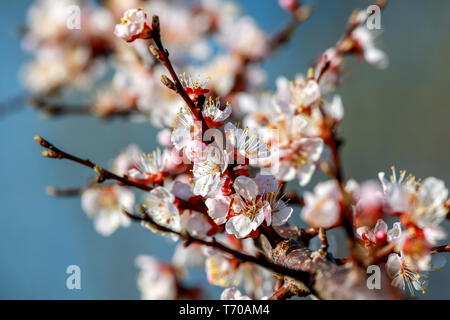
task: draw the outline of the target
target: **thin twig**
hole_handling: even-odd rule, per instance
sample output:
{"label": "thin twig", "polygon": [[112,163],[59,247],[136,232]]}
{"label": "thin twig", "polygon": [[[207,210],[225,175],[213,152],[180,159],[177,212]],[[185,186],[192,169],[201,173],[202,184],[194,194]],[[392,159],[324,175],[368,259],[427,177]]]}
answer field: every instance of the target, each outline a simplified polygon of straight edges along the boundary
{"label": "thin twig", "polygon": [[[99,166],[91,161],[87,159],[82,159],[78,157],[63,151],[56,147],[52,144],[40,136],[35,136],[35,141],[48,150],[42,152],[43,156],[51,158],[62,159],[67,159],[88,167],[94,169],[95,172],[99,174],[97,178],[97,182],[100,183],[106,180],[115,180],[120,184],[136,188],[145,191],[151,191],[153,188],[147,185],[131,180],[126,176],[119,176],[115,174],[110,171]],[[182,199],[177,198],[178,203],[180,208],[184,210],[194,210],[203,213],[207,213],[207,209],[206,206],[198,205]]]}
{"label": "thin twig", "polygon": [[[169,58],[169,53],[162,44],[159,27],[159,21],[157,26],[155,26],[155,22],[153,29],[152,38],[155,44],[159,51],[158,58],[164,65],[170,74],[175,86],[175,90],[183,99],[194,117],[199,120],[203,120],[195,104],[186,92],[177,75]],[[160,19],[156,17],[158,16],[154,16],[153,19]]]}
{"label": "thin twig", "polygon": [[446,244],[448,245],[443,245],[435,247],[432,250],[432,252],[450,252],[450,245]]}
{"label": "thin twig", "polygon": [[53,186],[48,186],[46,189],[46,193],[51,196],[64,197],[70,197],[77,196],[81,195],[86,188],[83,187],[79,188],[57,188]]}
{"label": "thin twig", "polygon": [[122,210],[124,214],[134,221],[146,222],[152,227],[164,233],[170,233],[179,236],[184,239],[187,244],[196,243],[217,249],[223,252],[227,253],[244,262],[250,262],[263,267],[281,275],[287,276],[303,282],[306,286],[310,284],[311,276],[309,273],[297,270],[291,269],[275,263],[270,260],[264,255],[261,254],[257,256],[249,255],[240,251],[235,250],[224,245],[219,242],[214,238],[210,241],[195,237],[185,231],[179,232],[159,224],[146,212],[145,208],[141,206],[140,209],[141,213],[141,217],[136,216],[124,210]]}
{"label": "thin twig", "polygon": [[291,291],[287,288],[283,286],[277,290],[268,300],[282,300],[290,298],[292,296]]}

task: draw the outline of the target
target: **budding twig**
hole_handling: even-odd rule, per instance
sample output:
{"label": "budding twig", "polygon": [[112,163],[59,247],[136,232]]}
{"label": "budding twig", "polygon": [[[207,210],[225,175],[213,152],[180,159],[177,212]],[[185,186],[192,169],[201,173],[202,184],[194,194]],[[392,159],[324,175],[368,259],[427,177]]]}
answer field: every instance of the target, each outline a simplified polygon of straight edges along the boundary
{"label": "budding twig", "polygon": [[433,248],[432,251],[433,252],[450,252],[450,245],[447,244],[447,245],[438,246]]}
{"label": "budding twig", "polygon": [[66,197],[77,196],[81,195],[85,188],[57,188],[53,186],[48,186],[46,189],[46,193],[51,196]]}
{"label": "budding twig", "polygon": [[[151,45],[150,50],[154,56],[158,58],[164,65],[170,74],[173,82],[170,84],[170,88],[178,93],[183,99],[187,105],[191,112],[194,117],[199,120],[203,120],[195,104],[189,96],[185,90],[178,77],[175,71],[169,58],[169,53],[164,47],[162,43],[159,28],[159,20],[155,14],[153,17],[153,31],[152,38],[156,46],[156,48]],[[167,76],[165,80],[169,80]],[[162,82],[167,86],[166,82]]]}
{"label": "budding twig", "polygon": [[[42,152],[43,156],[51,158],[62,159],[67,159],[78,163],[88,167],[94,170],[99,175],[97,178],[97,182],[100,183],[107,180],[115,180],[120,184],[136,188],[145,191],[151,191],[153,188],[147,185],[131,180],[126,176],[119,176],[99,166],[91,161],[87,159],[82,159],[78,157],[65,152],[56,147],[52,144],[40,136],[37,136],[33,139],[43,147],[47,149]],[[207,214],[207,207],[196,204],[177,198],[180,208],[184,210],[193,210]]]}
{"label": "budding twig", "polygon": [[145,208],[141,206],[139,209],[141,213],[141,217],[139,217],[130,213],[125,210],[122,210],[124,214],[134,221],[146,222],[152,227],[162,232],[176,235],[181,237],[189,244],[194,242],[199,244],[217,249],[223,252],[227,253],[244,262],[250,262],[263,267],[281,275],[290,277],[303,282],[306,286],[310,284],[311,276],[309,273],[297,270],[291,269],[275,263],[270,260],[264,255],[253,256],[230,248],[218,242],[214,238],[210,241],[195,237],[184,230],[180,232],[171,229],[161,225],[154,221],[154,219],[146,212]]}

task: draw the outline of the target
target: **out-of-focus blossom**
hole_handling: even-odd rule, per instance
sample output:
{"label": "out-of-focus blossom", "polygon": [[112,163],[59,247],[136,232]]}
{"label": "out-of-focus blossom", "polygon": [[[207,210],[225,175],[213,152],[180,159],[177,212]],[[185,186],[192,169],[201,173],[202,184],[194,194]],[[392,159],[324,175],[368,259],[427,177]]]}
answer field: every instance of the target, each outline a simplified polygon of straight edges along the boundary
{"label": "out-of-focus blossom", "polygon": [[163,187],[157,187],[149,192],[146,203],[147,205],[148,213],[157,223],[161,225],[169,228],[175,231],[181,231],[181,218],[178,209],[174,204],[175,198],[173,194],[170,191]]}
{"label": "out-of-focus blossom", "polygon": [[35,93],[45,93],[59,88],[62,86],[71,84],[77,87],[82,88],[86,87],[89,83],[89,73],[86,73],[85,68],[89,60],[89,53],[88,49],[82,47],[72,48],[67,48],[63,46],[59,47],[52,46],[43,48],[37,52],[35,60],[27,64],[22,71],[22,76],[28,89]]}
{"label": "out-of-focus blossom", "polygon": [[364,26],[360,26],[353,31],[351,35],[355,42],[355,49],[357,52],[361,52],[367,62],[376,66],[380,68],[386,68],[388,65],[388,56],[382,51],[375,46],[373,37],[369,30]]}
{"label": "out-of-focus blossom", "polygon": [[284,9],[289,12],[292,12],[296,10],[299,6],[299,4],[297,0],[278,0],[279,5]]}
{"label": "out-of-focus blossom", "polygon": [[170,147],[172,146],[171,139],[171,132],[170,130],[166,128],[159,131],[157,135],[157,140],[159,144],[166,147]]}
{"label": "out-of-focus blossom", "polygon": [[219,37],[222,42],[233,51],[245,57],[258,59],[263,56],[268,50],[268,37],[257,25],[253,19],[249,17],[243,17],[235,21],[233,21],[224,27]]}
{"label": "out-of-focus blossom", "polygon": [[244,296],[237,288],[232,287],[224,290],[221,295],[221,300],[251,300],[248,296]]}
{"label": "out-of-focus blossom", "polygon": [[207,258],[205,266],[206,273],[209,283],[220,286],[224,287],[228,287],[232,282],[235,275],[235,269],[231,264],[229,260],[220,254],[216,254]]}
{"label": "out-of-focus blossom", "polygon": [[185,210],[181,217],[181,224],[183,229],[193,236],[202,238],[207,237],[210,230],[211,230],[212,226],[209,222],[207,217],[202,213],[195,211]]}
{"label": "out-of-focus blossom", "polygon": [[203,267],[205,262],[205,256],[202,249],[202,246],[195,243],[192,243],[187,246],[186,247],[184,243],[180,242],[177,246],[174,252],[172,260],[173,264],[180,269],[184,269],[190,267]]}
{"label": "out-of-focus blossom", "polygon": [[107,185],[91,188],[89,188],[82,193],[81,202],[82,207],[89,217],[94,219],[94,227],[99,233],[105,236],[110,236],[119,226],[128,227],[132,222],[122,213],[122,209],[132,211],[135,199],[133,192],[126,188],[115,185]]}
{"label": "out-of-focus blossom", "polygon": [[141,255],[137,257],[135,262],[140,271],[137,278],[137,285],[143,300],[173,300],[177,298],[177,280],[173,268],[169,265],[162,263],[150,256],[145,255]]}
{"label": "out-of-focus blossom", "polygon": [[332,119],[336,122],[340,122],[343,118],[344,114],[344,110],[342,100],[340,96],[338,95],[334,95],[331,101],[332,102],[328,102],[324,103],[323,109],[325,113],[328,117]]}
{"label": "out-of-focus blossom", "polygon": [[322,153],[324,143],[322,139],[318,138],[303,138],[292,143],[289,147],[281,149],[280,152],[281,159],[279,171],[277,175],[282,181],[290,181],[297,176],[300,185],[303,186],[309,182],[315,170],[317,161],[319,160]]}
{"label": "out-of-focus blossom", "polygon": [[372,227],[377,223],[384,213],[384,196],[379,184],[373,181],[367,181],[359,185],[354,181],[349,181],[346,185],[346,189],[350,189],[350,191],[354,200],[354,218],[356,227],[363,226],[367,226]]}
{"label": "out-of-focus blossom", "polygon": [[122,176],[128,173],[130,169],[135,168],[135,160],[138,156],[142,154],[141,150],[136,144],[131,144],[122,152],[114,159],[112,166],[113,170],[112,171],[118,175]]}
{"label": "out-of-focus blossom", "polygon": [[326,50],[320,57],[317,64],[315,71],[315,79],[320,79],[319,82],[321,92],[326,93],[331,92],[335,90],[338,84],[340,75],[340,69],[343,62],[343,58],[341,52],[334,47],[333,47]]}
{"label": "out-of-focus blossom", "polygon": [[314,193],[309,192],[305,192],[304,197],[305,205],[301,212],[301,217],[313,227],[318,227],[329,228],[338,224],[341,219],[341,205],[342,197],[337,181],[331,180],[324,182],[318,183],[314,189]]}

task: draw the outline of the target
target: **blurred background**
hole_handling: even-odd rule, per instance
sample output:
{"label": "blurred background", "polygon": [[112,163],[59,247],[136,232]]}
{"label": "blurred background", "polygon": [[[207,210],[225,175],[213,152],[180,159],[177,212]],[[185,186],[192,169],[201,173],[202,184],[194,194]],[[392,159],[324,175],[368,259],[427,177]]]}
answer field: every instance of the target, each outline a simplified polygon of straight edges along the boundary
{"label": "blurred background", "polygon": [[[33,140],[34,135],[41,135],[72,153],[91,159],[104,166],[130,143],[136,143],[144,150],[150,151],[156,147],[155,134],[156,130],[147,124],[132,123],[118,119],[108,122],[88,116],[73,116],[47,120],[35,111],[19,103],[0,111],[0,144],[2,148],[0,160],[0,201],[2,205],[0,217],[0,299],[137,299],[135,257],[139,254],[151,254],[170,262],[173,244],[145,230],[139,224],[126,228],[121,228],[107,239],[95,232],[91,221],[81,209],[79,198],[52,198],[45,194],[45,186],[71,187],[84,185],[93,174],[84,168],[68,161],[49,160],[41,157],[41,149]],[[392,0],[382,14],[382,34],[379,39],[380,46],[390,57],[390,67],[383,71],[351,58],[346,61],[342,87],[338,91],[342,96],[345,112],[341,133],[346,142],[342,150],[345,175],[359,181],[376,178],[379,171],[388,171],[392,164],[422,178],[433,176],[441,178],[450,186],[450,133],[449,129],[450,109],[450,17],[450,1],[435,0],[432,5],[426,0]],[[323,51],[334,44],[345,29],[346,22],[353,9],[367,7],[371,1],[351,0],[344,1],[322,0],[315,1],[316,7],[311,18],[297,29],[290,43],[282,48],[264,63],[270,89],[274,89],[276,76],[283,75],[291,79],[298,73],[304,73]],[[1,50],[0,101],[5,101],[23,92],[18,75],[19,67],[28,59],[21,47],[16,27],[25,23],[27,8],[33,1],[18,0],[13,2],[1,1],[0,8],[2,12],[0,40]],[[245,13],[255,18],[264,31],[272,33],[280,28],[287,20],[287,15],[275,1],[246,0],[240,2]],[[432,274],[429,294],[419,298],[450,299],[449,264],[443,270]],[[81,266],[81,290],[67,290],[66,285],[66,267],[73,264]],[[210,298],[219,298],[222,288],[208,286],[204,270],[194,271],[189,283],[206,285]],[[449,222],[444,222],[446,229],[450,231]]]}

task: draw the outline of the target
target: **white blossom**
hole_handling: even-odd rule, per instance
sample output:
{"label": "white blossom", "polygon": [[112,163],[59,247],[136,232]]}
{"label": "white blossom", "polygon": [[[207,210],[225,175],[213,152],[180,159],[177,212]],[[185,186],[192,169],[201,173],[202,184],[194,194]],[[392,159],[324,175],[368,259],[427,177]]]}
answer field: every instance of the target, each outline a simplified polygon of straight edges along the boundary
{"label": "white blossom", "polygon": [[119,226],[128,227],[131,223],[128,217],[126,217],[122,211],[122,208],[130,212],[133,208],[134,202],[135,200],[134,193],[127,188],[114,185],[109,185],[92,188],[89,188],[82,193],[81,202],[82,207],[89,217],[94,219],[94,227],[99,233],[105,236],[110,236]]}
{"label": "white blossom", "polygon": [[151,33],[151,29],[147,23],[147,15],[142,8],[137,9],[130,9],[125,12],[122,19],[120,24],[117,24],[114,30],[114,34],[118,37],[128,42],[133,41],[138,38],[149,38]]}

